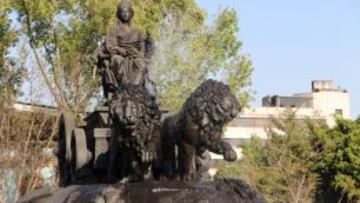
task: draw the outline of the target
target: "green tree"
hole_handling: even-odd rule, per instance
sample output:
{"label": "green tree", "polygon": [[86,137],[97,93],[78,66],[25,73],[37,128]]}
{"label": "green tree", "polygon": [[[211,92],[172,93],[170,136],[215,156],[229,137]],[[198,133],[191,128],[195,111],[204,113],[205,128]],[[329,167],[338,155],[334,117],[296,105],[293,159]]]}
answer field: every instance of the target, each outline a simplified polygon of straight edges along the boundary
{"label": "green tree", "polygon": [[[317,175],[311,169],[318,153],[313,149],[308,128],[305,121],[300,121],[295,119],[295,113],[290,112],[279,119],[274,119],[273,123],[276,130],[269,130],[268,139],[265,143],[261,141],[257,138],[253,138],[249,144],[243,146],[244,157],[241,164],[238,164],[237,175],[242,178],[250,184],[257,188],[265,197],[270,202],[306,203],[313,201],[316,185],[318,180]],[[220,170],[219,174],[223,176],[228,176],[229,172],[225,173],[227,166],[223,166]],[[232,169],[231,176],[234,171]]]}
{"label": "green tree", "polygon": [[[250,78],[252,71],[252,66],[250,61],[247,57],[240,53],[241,43],[235,36],[239,30],[235,10],[223,10],[219,15],[213,26],[207,26],[205,22],[206,15],[193,0],[133,0],[136,15],[133,24],[142,30],[150,32],[155,40],[157,49],[153,65],[155,82],[157,82],[162,102],[166,107],[176,110],[190,93],[204,78],[212,76],[221,79],[230,84],[244,104],[250,97],[247,88],[250,84]],[[42,76],[58,106],[63,109],[80,111],[86,107],[90,98],[99,88],[99,79],[94,73],[91,57],[95,48],[103,39],[110,25],[115,22],[115,12],[118,0],[66,0],[52,1],[34,0],[30,1],[22,0],[10,1],[10,8],[17,13],[21,29],[25,35],[26,41],[30,46]],[[171,25],[174,29],[165,29]]]}
{"label": "green tree", "polygon": [[19,93],[23,70],[19,65],[14,62],[15,60],[9,57],[8,56],[8,48],[14,45],[16,41],[16,36],[14,31],[10,26],[11,23],[8,17],[10,10],[8,1],[4,1],[0,6],[0,106],[12,101],[17,94]]}
{"label": "green tree", "polygon": [[330,128],[326,125],[319,122],[310,120],[300,121],[295,119],[295,114],[290,114],[283,118],[274,120],[274,126],[277,130],[270,131],[268,140],[264,143],[257,138],[253,138],[250,144],[243,146],[244,157],[242,163],[222,166],[218,172],[218,176],[223,177],[239,177],[244,179],[249,183],[261,191],[269,202],[304,202],[349,203],[360,202],[360,120],[352,121],[350,120],[338,119],[336,126]]}
{"label": "green tree", "polygon": [[[198,26],[185,19],[180,21],[172,13],[168,13],[166,17],[160,23],[159,39],[153,67],[155,77],[158,84],[163,105],[173,110],[179,109],[184,101],[193,90],[206,78],[211,77],[223,81],[229,85],[238,98],[241,104],[245,104],[252,98],[248,87],[252,84],[250,80],[253,68],[251,62],[247,56],[241,53],[241,48],[242,44],[236,36],[239,30],[236,12],[231,9],[225,9],[220,11],[213,24],[208,26],[203,22]],[[180,19],[187,18],[182,15]]]}
{"label": "green tree", "polygon": [[317,202],[360,202],[360,120],[353,121],[347,120],[339,119],[336,126],[333,128],[329,128],[325,126],[316,126],[311,128],[314,139],[317,147],[321,153],[314,165],[314,171],[318,173],[321,178],[321,182],[318,187]]}

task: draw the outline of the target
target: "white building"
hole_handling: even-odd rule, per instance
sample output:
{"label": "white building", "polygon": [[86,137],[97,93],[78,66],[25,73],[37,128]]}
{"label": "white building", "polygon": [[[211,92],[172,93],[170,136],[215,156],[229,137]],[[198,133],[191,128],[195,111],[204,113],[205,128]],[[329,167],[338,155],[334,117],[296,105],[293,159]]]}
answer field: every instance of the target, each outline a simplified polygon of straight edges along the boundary
{"label": "white building", "polygon": [[[308,93],[298,93],[291,96],[268,96],[263,98],[262,105],[261,107],[251,107],[243,110],[235,120],[226,128],[225,133],[224,140],[232,144],[238,153],[240,159],[242,158],[240,144],[250,141],[251,137],[256,136],[265,140],[267,139],[267,133],[268,129],[274,129],[272,122],[273,118],[279,118],[284,115],[284,113],[290,109],[294,111],[297,119],[302,120],[309,118],[321,121],[330,126],[334,126],[336,116],[341,116],[347,119],[351,119],[350,110],[350,94],[345,90],[340,88],[336,88],[333,81],[326,81],[321,80],[312,82],[312,91]],[[221,160],[223,157],[212,154],[212,159],[217,160]]]}

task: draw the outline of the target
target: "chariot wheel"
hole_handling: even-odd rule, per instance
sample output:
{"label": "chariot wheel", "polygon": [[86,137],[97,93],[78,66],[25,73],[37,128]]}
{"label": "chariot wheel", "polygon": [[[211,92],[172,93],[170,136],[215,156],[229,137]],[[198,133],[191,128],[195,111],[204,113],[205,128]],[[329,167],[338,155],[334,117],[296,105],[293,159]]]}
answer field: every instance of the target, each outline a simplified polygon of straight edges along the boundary
{"label": "chariot wheel", "polygon": [[83,173],[87,171],[86,166],[89,164],[92,158],[91,152],[88,150],[87,141],[85,130],[81,128],[76,128],[78,129],[74,129],[72,136],[71,145],[72,151],[71,172],[71,177],[73,182],[78,182],[79,179],[83,178],[83,176],[87,176]]}

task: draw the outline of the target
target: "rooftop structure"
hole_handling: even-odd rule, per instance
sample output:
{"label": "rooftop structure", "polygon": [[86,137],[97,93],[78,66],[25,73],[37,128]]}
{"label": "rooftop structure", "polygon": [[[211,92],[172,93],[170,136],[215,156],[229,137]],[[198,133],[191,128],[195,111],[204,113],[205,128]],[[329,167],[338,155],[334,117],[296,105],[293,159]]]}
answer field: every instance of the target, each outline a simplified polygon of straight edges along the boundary
{"label": "rooftop structure", "polygon": [[[347,119],[351,119],[350,110],[350,94],[346,90],[336,87],[335,86],[333,81],[329,80],[317,80],[312,82],[312,91],[307,93],[298,93],[291,96],[267,96],[263,98],[263,107],[304,109],[308,108],[313,110],[315,114],[323,118],[329,126],[333,126],[335,123],[335,117],[340,116]],[[307,115],[311,118],[313,116]]]}

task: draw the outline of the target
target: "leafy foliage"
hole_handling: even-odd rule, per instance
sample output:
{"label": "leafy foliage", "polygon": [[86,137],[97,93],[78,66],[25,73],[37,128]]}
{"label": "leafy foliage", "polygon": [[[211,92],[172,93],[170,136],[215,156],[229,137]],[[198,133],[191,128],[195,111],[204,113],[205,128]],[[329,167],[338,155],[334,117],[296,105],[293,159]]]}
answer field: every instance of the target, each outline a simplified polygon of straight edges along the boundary
{"label": "leafy foliage", "polygon": [[[303,123],[298,123],[295,119],[295,114],[290,112],[282,118],[274,120],[274,126],[279,130],[269,130],[268,139],[265,143],[258,138],[254,137],[249,144],[243,146],[244,159],[242,163],[238,165],[239,176],[255,187],[263,193],[268,202],[307,202],[311,201],[316,182],[316,175],[310,171],[313,156],[310,141],[305,137],[309,135],[305,129]],[[223,174],[225,166],[219,170]],[[227,176],[228,172],[222,175]]]}
{"label": "leafy foliage", "polygon": [[316,128],[312,128],[313,134],[316,139],[318,148],[321,149],[321,154],[314,164],[314,169],[321,177],[321,184],[319,184],[317,202],[328,202],[333,200],[333,202],[360,202],[360,120],[352,121],[339,119],[336,126],[330,130],[326,127]]}
{"label": "leafy foliage", "polygon": [[[133,24],[144,32],[149,32],[153,36],[157,48],[152,67],[155,79],[158,84],[161,100],[163,105],[173,110],[178,109],[190,92],[206,78],[211,76],[222,79],[232,87],[241,101],[245,103],[251,98],[247,88],[250,84],[250,78],[252,71],[252,66],[250,60],[240,52],[241,44],[236,35],[239,30],[235,10],[222,10],[212,26],[207,26],[205,20],[206,16],[203,10],[198,7],[194,0],[132,0],[136,14]],[[18,14],[18,19],[22,26],[21,30],[25,31],[28,41],[37,57],[37,64],[49,88],[59,107],[70,109],[85,109],[91,97],[99,88],[99,82],[94,73],[94,67],[92,63],[92,54],[94,50],[103,39],[108,29],[115,21],[115,11],[119,0],[70,0],[48,1],[37,0],[31,1],[18,0],[9,2],[10,8]]]}
{"label": "leafy foliage", "polygon": [[313,163],[313,160],[316,155],[313,150],[309,138],[309,133],[302,122],[295,120],[295,113],[290,113],[283,118],[278,120],[274,120],[274,124],[279,131],[270,130],[269,138],[262,148],[259,141],[253,140],[249,146],[245,147],[244,154],[245,158],[244,171],[244,177],[247,177],[267,198],[269,202],[309,202],[313,199],[313,194],[317,181],[317,175],[310,170]]}
{"label": "leafy foliage", "polygon": [[9,7],[9,1],[4,1],[0,6],[0,105],[2,105],[6,102],[10,102],[19,92],[21,82],[24,70],[16,64],[14,59],[12,59],[7,56],[8,52],[8,48],[12,46],[16,41],[16,34],[10,26],[10,21],[8,17],[8,13],[10,12]]}
{"label": "leafy foliage", "polygon": [[295,120],[295,114],[285,114],[283,118],[274,120],[274,130],[269,130],[269,139],[263,142],[257,138],[253,138],[250,144],[243,146],[244,159],[242,163],[230,166],[226,165],[222,166],[218,172],[218,176],[223,177],[231,176],[240,177],[244,179],[263,193],[269,202],[328,202],[332,203],[339,202],[348,202],[353,203],[360,201],[360,133],[360,120],[354,121],[339,119],[336,126],[331,128],[319,122],[310,120],[305,121]]}
{"label": "leafy foliage", "polygon": [[221,80],[230,86],[242,104],[246,104],[251,99],[250,92],[247,88],[251,85],[250,79],[253,69],[250,59],[240,52],[242,44],[236,36],[239,30],[236,13],[234,10],[225,9],[220,12],[212,26],[208,26],[203,23],[198,29],[188,28],[188,20],[181,20],[178,22],[177,17],[169,13],[161,23],[159,29],[160,39],[157,43],[157,51],[154,58],[153,68],[155,77],[158,84],[163,105],[173,110],[179,109],[189,93],[193,91],[205,78],[213,78]]}

